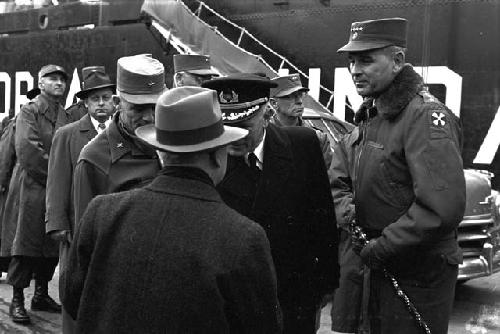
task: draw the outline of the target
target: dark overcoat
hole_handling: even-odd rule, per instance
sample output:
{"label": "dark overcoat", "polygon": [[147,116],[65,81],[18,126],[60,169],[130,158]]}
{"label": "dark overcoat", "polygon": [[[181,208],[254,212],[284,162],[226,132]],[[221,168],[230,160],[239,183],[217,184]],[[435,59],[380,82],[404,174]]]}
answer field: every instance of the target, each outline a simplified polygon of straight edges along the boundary
{"label": "dark overcoat", "polygon": [[337,245],[337,232],[332,199],[324,161],[316,133],[310,129],[302,127],[291,127],[279,128],[271,124],[267,128],[264,146],[264,158],[262,175],[257,183],[252,177],[249,167],[242,158],[230,157],[228,161],[228,170],[224,179],[217,187],[226,204],[259,223],[265,229],[270,242],[278,279],[278,294],[283,311],[285,333],[305,333],[314,331],[314,316],[322,296],[333,291],[338,282]]}
{"label": "dark overcoat", "polygon": [[74,228],[73,189],[73,174],[82,148],[92,139],[98,134],[92,122],[89,113],[78,121],[65,126],[57,130],[53,139],[51,153],[49,160],[49,170],[47,182],[46,210],[47,233],[58,230],[66,230],[73,232]]}
{"label": "dark overcoat", "polygon": [[160,168],[158,156],[152,148],[142,145],[138,138],[131,136],[123,131],[119,124],[119,112],[116,112],[109,126],[93,140],[82,149],[74,174],[74,200],[75,222],[79,221],[90,201],[97,195],[122,191],[146,185],[153,180]]}
{"label": "dark overcoat", "polygon": [[62,297],[63,305],[70,315],[77,318],[78,332],[83,333],[274,333],[280,332],[280,312],[277,297],[275,273],[267,239],[261,227],[224,204],[207,175],[199,170],[168,168],[149,185],[144,188],[97,197],[92,201],[76,229],[67,269],[62,275],[63,292]]}
{"label": "dark overcoat", "polygon": [[52,139],[56,129],[72,121],[71,115],[64,110],[60,104],[49,100],[45,95],[41,94],[23,106],[16,118],[15,147],[17,160],[10,183],[8,196],[5,204],[4,227],[2,231],[2,237],[1,256],[11,256],[58,257],[58,245],[45,235],[45,195],[48,166],[48,159],[51,148]]}
{"label": "dark overcoat", "polygon": [[[0,141],[0,233],[3,226],[3,219],[5,204],[9,188],[9,185],[16,159],[15,150],[15,119],[10,119],[3,129],[3,132]],[[10,255],[5,257],[0,257],[0,271],[7,271],[10,259]]]}

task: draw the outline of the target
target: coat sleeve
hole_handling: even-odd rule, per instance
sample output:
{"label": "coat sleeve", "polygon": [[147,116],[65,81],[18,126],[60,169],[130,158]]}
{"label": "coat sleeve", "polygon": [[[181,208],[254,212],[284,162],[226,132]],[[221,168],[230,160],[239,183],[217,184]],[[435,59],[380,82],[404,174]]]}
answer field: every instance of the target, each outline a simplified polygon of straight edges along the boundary
{"label": "coat sleeve", "polygon": [[218,279],[218,284],[225,298],[226,306],[226,315],[231,328],[230,333],[280,333],[282,329],[282,317],[277,295],[276,273],[270,251],[269,242],[263,229],[256,224],[252,224],[239,242],[240,250],[234,262],[233,270],[227,275]]}
{"label": "coat sleeve", "polygon": [[61,300],[64,308],[73,319],[77,318],[80,301],[85,284],[85,280],[92,257],[96,237],[96,233],[94,224],[97,222],[96,218],[96,214],[98,210],[98,199],[90,204],[88,209],[80,222],[76,228],[74,237],[69,252],[67,264],[61,275],[60,283],[61,287]]}
{"label": "coat sleeve", "polygon": [[406,160],[413,182],[414,201],[407,211],[396,221],[385,228],[373,247],[374,255],[383,260],[406,250],[419,246],[432,245],[441,240],[445,240],[449,236],[454,237],[453,233],[462,219],[465,208],[465,183],[461,155],[461,131],[458,119],[442,105],[437,103],[426,103],[418,110],[412,110],[414,115],[406,130],[404,147]]}
{"label": "coat sleeve", "polygon": [[317,134],[321,149],[325,163],[326,169],[329,170],[332,160],[333,154],[328,137],[325,133],[320,130],[316,130],[316,134]]}
{"label": "coat sleeve", "polygon": [[37,123],[36,116],[36,106],[33,104],[27,104],[22,107],[20,113],[17,115],[16,122],[15,143],[16,153],[18,161],[22,167],[34,180],[40,184],[45,185],[47,179],[48,159],[49,155],[43,145],[40,135],[40,129]]}
{"label": "coat sleeve", "polygon": [[[347,230],[348,228],[348,224],[355,213],[355,208],[353,198],[353,186],[351,172],[355,169],[349,165],[355,163],[349,159],[349,154],[348,150],[355,148],[350,147],[346,141],[348,134],[338,142],[334,144],[333,156],[331,165],[329,171],[330,182],[337,223],[337,227]],[[352,154],[355,152],[349,152]]]}
{"label": "coat sleeve", "polygon": [[59,230],[65,230],[72,231],[71,216],[71,208],[73,173],[73,168],[71,160],[71,148],[70,144],[71,134],[63,129],[63,131],[59,130],[54,135],[51,148],[51,153],[49,157],[46,197],[46,220],[47,224],[46,229],[46,233]]}
{"label": "coat sleeve", "polygon": [[86,160],[80,159],[75,168],[73,179],[74,187],[74,204],[75,224],[78,224],[87,206],[94,197],[100,194],[104,194],[108,183],[108,179],[104,173],[104,172]]}

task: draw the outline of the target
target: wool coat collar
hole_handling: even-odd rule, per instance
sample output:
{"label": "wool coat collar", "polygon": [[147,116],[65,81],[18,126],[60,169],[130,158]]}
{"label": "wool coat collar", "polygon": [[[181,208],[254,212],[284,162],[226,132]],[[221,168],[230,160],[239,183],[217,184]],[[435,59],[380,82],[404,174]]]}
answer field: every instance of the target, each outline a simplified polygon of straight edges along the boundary
{"label": "wool coat collar", "polygon": [[145,189],[150,191],[175,195],[213,202],[222,202],[222,200],[211,180],[207,174],[201,170],[195,168],[185,167],[174,167],[170,166],[162,169],[152,183],[145,187]]}
{"label": "wool coat collar", "polygon": [[380,114],[383,118],[390,120],[396,118],[404,109],[415,96],[418,93],[423,90],[423,80],[421,76],[414,71],[413,67],[409,64],[405,64],[403,68],[398,74],[389,86],[381,95],[376,98],[366,98],[357,112],[354,119],[356,124],[358,124],[368,118],[373,117],[376,113]]}

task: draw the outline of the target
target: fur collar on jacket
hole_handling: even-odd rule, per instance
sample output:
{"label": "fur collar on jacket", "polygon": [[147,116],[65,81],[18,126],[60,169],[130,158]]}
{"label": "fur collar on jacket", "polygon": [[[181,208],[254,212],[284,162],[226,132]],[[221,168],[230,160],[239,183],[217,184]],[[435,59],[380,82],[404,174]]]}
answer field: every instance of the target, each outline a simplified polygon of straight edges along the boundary
{"label": "fur collar on jacket", "polygon": [[371,98],[366,98],[362,105],[356,113],[354,119],[356,124],[357,124],[366,119],[367,115],[372,118],[375,114],[374,105],[377,111],[386,119],[393,119],[402,111],[415,96],[419,92],[423,90],[423,80],[421,76],[413,70],[413,67],[409,64],[405,64],[403,68],[398,74],[385,92],[375,99]]}

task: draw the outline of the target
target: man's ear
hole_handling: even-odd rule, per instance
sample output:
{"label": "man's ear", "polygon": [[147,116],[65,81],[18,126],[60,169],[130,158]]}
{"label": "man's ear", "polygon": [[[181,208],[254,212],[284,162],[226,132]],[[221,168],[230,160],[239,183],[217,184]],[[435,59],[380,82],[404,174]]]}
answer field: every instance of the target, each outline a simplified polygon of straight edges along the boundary
{"label": "man's ear", "polygon": [[403,51],[399,51],[394,53],[393,58],[395,65],[395,72],[398,73],[403,67],[405,63],[405,54]]}
{"label": "man's ear", "polygon": [[86,108],[88,109],[88,99],[86,96],[83,100],[83,102]]}
{"label": "man's ear", "polygon": [[113,95],[113,103],[115,106],[115,110],[116,108],[120,103],[121,100],[119,96],[115,95]]}
{"label": "man's ear", "polygon": [[209,151],[208,153],[209,157],[209,160],[212,165],[217,168],[221,167],[222,163],[222,159],[221,148],[217,148],[217,149]]}

